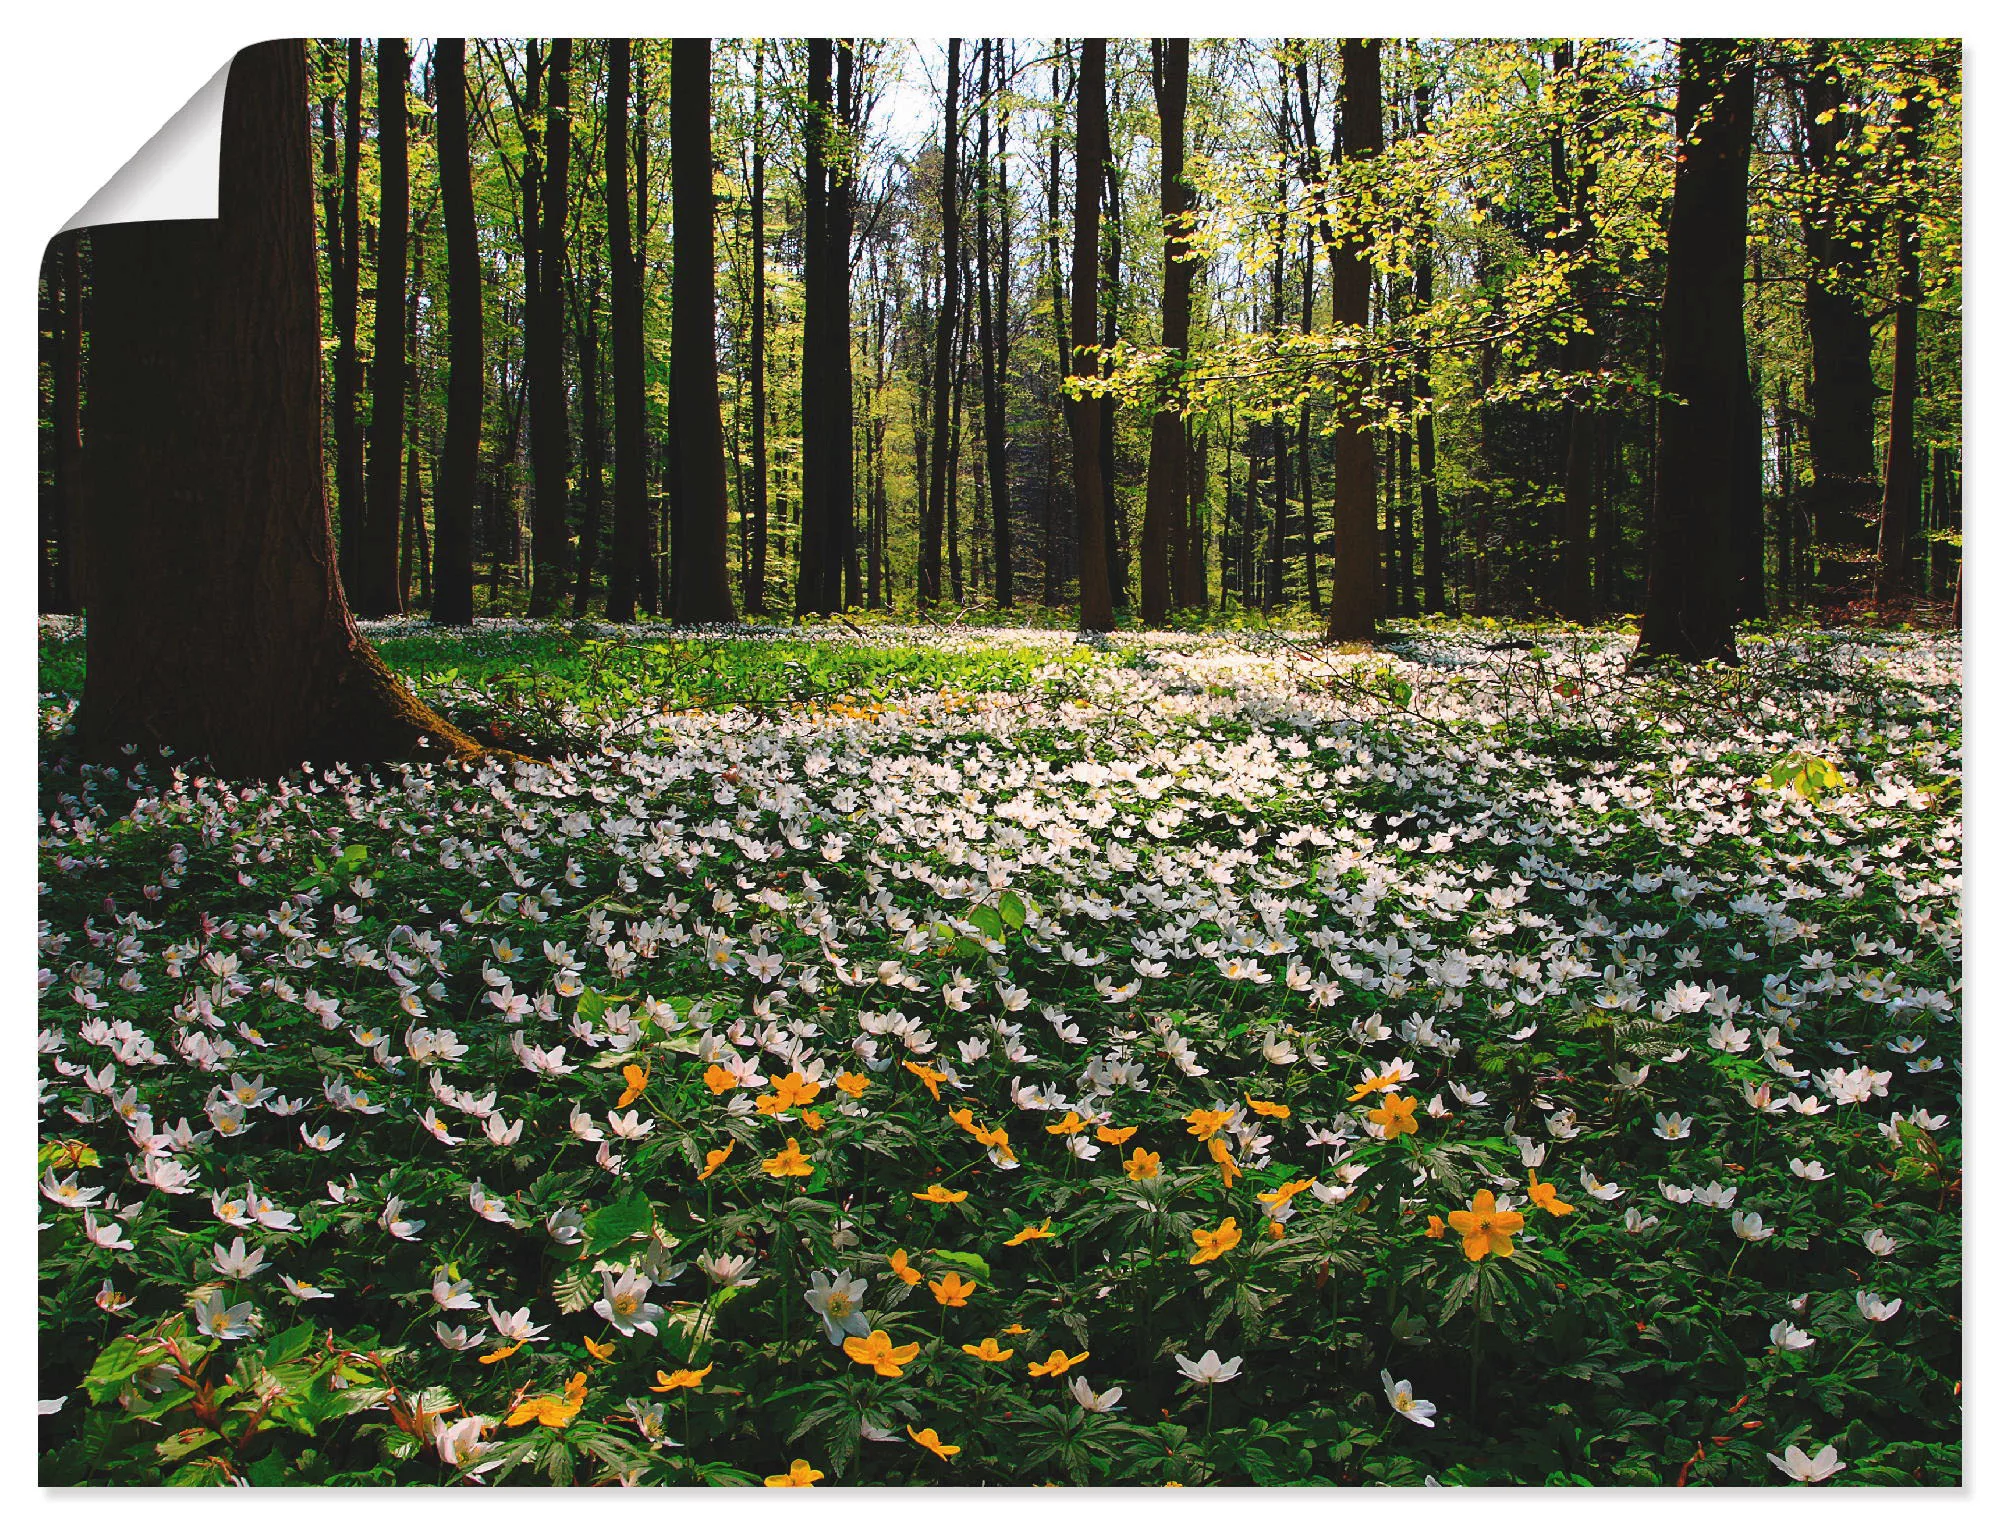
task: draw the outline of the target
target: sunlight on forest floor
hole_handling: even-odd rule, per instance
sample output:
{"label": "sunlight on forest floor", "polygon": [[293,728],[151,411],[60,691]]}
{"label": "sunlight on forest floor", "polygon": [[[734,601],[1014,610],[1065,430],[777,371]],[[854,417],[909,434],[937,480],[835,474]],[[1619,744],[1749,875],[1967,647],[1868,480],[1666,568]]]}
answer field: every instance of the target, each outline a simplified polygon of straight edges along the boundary
{"label": "sunlight on forest floor", "polygon": [[[45,622],[41,711],[41,1385],[46,1482],[532,1480],[980,1482],[1784,1483],[1830,1444],[1845,1484],[1959,1478],[1960,648],[1937,636],[1795,633],[1747,640],[1734,670],[1631,673],[1629,634],[1461,625],[1398,629],[1381,648],[1330,649],[1275,633],[1076,635],[1054,630],[548,628],[510,622],[459,635],[404,621],[370,629],[424,698],[460,723],[535,741],[546,766],[302,771],[272,786],[224,787],[181,758],[82,767],[64,753],[82,646]],[[195,1388],[227,1379],[262,1403],[194,1405]]]}

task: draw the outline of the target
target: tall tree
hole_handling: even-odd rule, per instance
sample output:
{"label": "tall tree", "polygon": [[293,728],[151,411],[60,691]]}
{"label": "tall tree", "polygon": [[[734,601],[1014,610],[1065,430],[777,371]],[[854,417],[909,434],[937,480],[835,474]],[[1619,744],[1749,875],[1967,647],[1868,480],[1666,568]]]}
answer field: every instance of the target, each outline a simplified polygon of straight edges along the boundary
{"label": "tall tree", "polygon": [[47,475],[41,499],[39,608],[45,613],[72,613],[78,606],[77,530],[80,520],[81,453],[80,414],[84,329],[81,249],[82,232],[60,233],[45,249],[43,268],[45,361],[50,373],[50,433]]}
{"label": "tall tree", "polygon": [[1878,602],[1900,599],[1912,591],[1910,541],[1918,519],[1921,465],[1915,439],[1918,315],[1923,295],[1917,191],[1922,139],[1931,108],[1928,79],[1906,80],[1894,110],[1893,133],[1899,181],[1894,214],[1896,275],[1889,424],[1877,545],[1878,566],[1873,594]]}
{"label": "tall tree", "polygon": [[1102,400],[1087,389],[1098,373],[1099,210],[1108,146],[1105,69],[1106,39],[1084,38],[1082,44],[1077,87],[1075,234],[1071,270],[1071,376],[1085,385],[1079,395],[1065,398],[1072,444],[1072,467],[1077,508],[1080,625],[1084,631],[1106,631],[1114,626],[1107,539],[1106,486],[1101,458]]}
{"label": "tall tree", "polygon": [[[1365,375],[1352,378],[1351,395],[1341,401],[1334,434],[1334,575],[1327,638],[1337,641],[1373,641],[1381,605],[1381,564],[1377,510],[1376,454],[1363,402],[1367,388]],[[1382,153],[1380,38],[1342,38],[1338,102],[1343,132],[1341,147],[1343,162],[1364,165]],[[1336,323],[1357,330],[1367,326],[1373,278],[1369,228],[1355,215],[1329,248],[1332,279],[1332,314]]]}
{"label": "tall tree", "polygon": [[[1187,38],[1167,38],[1152,42],[1152,84],[1160,127],[1161,218],[1166,243],[1162,282],[1162,349],[1171,362],[1186,357],[1191,321],[1194,268],[1190,244],[1192,201],[1185,165],[1190,45]],[[1151,417],[1147,485],[1140,554],[1140,610],[1142,622],[1155,628],[1165,623],[1174,590],[1169,555],[1170,523],[1187,498],[1187,428],[1179,397],[1170,390]]]}
{"label": "tall tree", "polygon": [[1868,547],[1864,521],[1879,495],[1875,459],[1873,332],[1866,285],[1879,235],[1878,219],[1861,185],[1869,154],[1842,44],[1831,39],[1811,42],[1798,84],[1809,182],[1803,228],[1807,260],[1804,307],[1812,361],[1807,420],[1809,452],[1813,470],[1813,522],[1822,582],[1831,592],[1852,591],[1860,581]]}
{"label": "tall tree", "polygon": [[751,431],[750,500],[741,510],[746,521],[749,552],[743,603],[747,616],[760,617],[766,612],[765,600],[769,497],[769,470],[767,440],[767,326],[769,302],[767,293],[765,176],[764,45],[761,38],[755,42],[751,139],[751,280],[750,427]]}
{"label": "tall tree", "polygon": [[435,498],[435,595],[431,617],[439,624],[469,625],[473,617],[473,526],[484,399],[483,292],[471,174],[466,87],[465,38],[442,38],[433,47],[435,86],[438,98],[436,143],[447,256],[448,346],[447,415]]}
{"label": "tall tree", "polygon": [[[802,426],[802,523],[796,608],[801,612],[831,614],[843,607],[842,579],[852,538],[853,426],[849,265],[851,149],[835,97],[833,38],[808,39],[806,148],[805,271],[806,303],[801,386]],[[846,64],[851,88],[851,53]]]}
{"label": "tall tree", "polygon": [[632,201],[628,147],[631,86],[631,39],[616,38],[609,40],[607,117],[605,139],[613,376],[614,462],[612,555],[606,613],[608,620],[625,623],[634,617],[643,565],[646,559],[647,487],[642,263],[632,244]]}
{"label": "tall tree", "polygon": [[366,507],[353,599],[356,611],[365,617],[401,613],[397,560],[401,517],[408,369],[403,351],[409,227],[409,190],[407,140],[408,49],[403,38],[380,38],[377,43],[379,206]]}
{"label": "tall tree", "polygon": [[[1007,462],[1007,423],[1006,400],[1008,266],[1005,249],[1007,227],[1004,208],[995,205],[991,126],[995,94],[994,55],[1000,39],[981,39],[977,212],[977,254],[982,403],[982,429],[992,517],[995,601],[1001,609],[1012,607],[1012,544]],[[999,203],[1006,197],[1005,162],[1007,122],[1004,110],[999,113]],[[1002,244],[996,261],[993,239],[996,210]]]}
{"label": "tall tree", "polygon": [[359,37],[348,39],[343,116],[338,262],[331,272],[336,347],[334,361],[333,434],[335,449],[335,494],[340,526],[339,560],[343,579],[350,588],[357,585],[366,514],[363,437],[360,406],[361,370],[358,341],[360,252],[360,181],[365,78],[363,42]]}
{"label": "tall tree", "polygon": [[[1445,608],[1444,574],[1447,557],[1438,489],[1435,421],[1433,417],[1431,355],[1427,346],[1416,355],[1411,384],[1416,410],[1416,439],[1423,547],[1423,607],[1426,614],[1443,613]],[[1433,300],[1437,254],[1434,210],[1427,199],[1419,222],[1413,279],[1413,300],[1419,312],[1428,310]],[[1434,85],[1426,61],[1419,52],[1415,55],[1417,76],[1413,90],[1412,131],[1417,134],[1428,133]]]}
{"label": "tall tree", "polygon": [[[1575,96],[1577,127],[1559,121],[1551,137],[1551,176],[1559,201],[1555,244],[1572,262],[1568,278],[1571,295],[1587,325],[1594,305],[1582,261],[1593,240],[1595,216],[1593,201],[1598,167],[1590,136],[1593,110],[1589,57],[1579,57],[1578,44],[1564,40],[1555,47],[1555,63],[1560,87]],[[1592,523],[1597,415],[1588,401],[1572,401],[1565,409],[1566,440],[1556,606],[1564,619],[1586,623],[1593,615],[1590,536]],[[1569,334],[1562,345],[1561,364],[1572,372],[1591,364],[1596,356],[1592,335],[1587,329]]]}
{"label": "tall tree", "polygon": [[82,749],[103,756],[128,743],[171,746],[232,776],[273,776],[305,760],[365,763],[417,754],[471,757],[480,749],[405,691],[354,627],[337,572],[321,450],[321,369],[311,154],[303,42],[257,43],[234,58],[222,113],[217,219],[115,224],[92,229],[92,370],[85,449],[90,556],[85,686],[76,724]]}
{"label": "tall tree", "polygon": [[732,621],[736,618],[728,570],[728,504],[715,337],[714,165],[711,134],[712,98],[710,44],[707,38],[676,38],[672,45],[669,82],[674,247],[669,391],[672,615],[680,625]]}
{"label": "tall tree", "polygon": [[928,492],[920,539],[918,602],[920,609],[939,602],[942,596],[942,547],[951,454],[948,447],[960,281],[960,214],[957,179],[959,148],[959,94],[961,39],[951,37],[948,41],[942,138],[942,291],[935,329]]}
{"label": "tall tree", "polygon": [[552,38],[545,67],[546,115],[539,220],[531,266],[525,339],[529,402],[529,440],[533,480],[533,574],[528,612],[531,618],[546,618],[557,612],[567,591],[570,571],[568,493],[570,454],[568,402],[564,368],[564,304],[571,149],[570,84],[574,47],[571,38]]}
{"label": "tall tree", "polygon": [[1675,121],[1678,146],[1667,240],[1665,289],[1661,310],[1661,383],[1673,400],[1660,411],[1658,479],[1652,528],[1652,556],[1638,650],[1640,658],[1733,659],[1737,569],[1731,543],[1734,499],[1742,480],[1731,445],[1745,418],[1739,399],[1747,388],[1743,298],[1749,160],[1754,127],[1755,57],[1752,45],[1737,39],[1681,39]]}

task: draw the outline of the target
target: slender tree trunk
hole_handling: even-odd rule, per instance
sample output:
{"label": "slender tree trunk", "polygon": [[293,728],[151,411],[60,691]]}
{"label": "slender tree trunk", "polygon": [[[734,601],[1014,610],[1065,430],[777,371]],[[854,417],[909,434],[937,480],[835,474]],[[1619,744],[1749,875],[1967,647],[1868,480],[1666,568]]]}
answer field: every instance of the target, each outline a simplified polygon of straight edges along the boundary
{"label": "slender tree trunk", "polygon": [[[1060,185],[1062,65],[1067,49],[1060,42],[1052,53],[1050,66],[1051,112],[1047,175],[1046,249],[1049,279],[1052,347],[1057,358],[1057,377],[1068,375],[1069,350],[1062,292]],[[1053,415],[1044,414],[1044,444],[1045,471],[1041,523],[1043,547],[1043,606],[1054,607],[1064,578],[1057,555],[1056,506],[1058,444]]]}
{"label": "slender tree trunk", "polygon": [[933,383],[931,401],[929,481],[920,533],[918,601],[920,610],[939,601],[942,595],[942,556],[950,458],[948,445],[959,288],[959,214],[957,181],[960,39],[948,40],[944,115],[941,205],[942,234],[942,292],[934,337]]}
{"label": "slender tree trunk", "polygon": [[[1327,634],[1332,641],[1374,641],[1380,608],[1382,579],[1376,497],[1376,453],[1361,400],[1367,378],[1363,375],[1352,397],[1342,398],[1334,438],[1334,579]],[[1343,128],[1342,151],[1344,161],[1367,161],[1382,152],[1380,39],[1342,38],[1339,103]],[[1359,226],[1344,232],[1331,248],[1334,321],[1356,331],[1366,327],[1372,282],[1369,229]]]}
{"label": "slender tree trunk", "polygon": [[[1416,413],[1416,439],[1423,546],[1424,612],[1436,615],[1445,611],[1444,575],[1448,559],[1437,485],[1437,456],[1432,401],[1431,355],[1427,347],[1417,355],[1411,383]],[[1435,297],[1433,288],[1436,257],[1436,233],[1433,209],[1426,205],[1418,231],[1413,276],[1413,301],[1420,314],[1428,311]],[[1424,59],[1418,57],[1418,77],[1413,93],[1413,133],[1427,134],[1433,89]]]}
{"label": "slender tree trunk", "polygon": [[1802,226],[1806,251],[1805,319],[1813,359],[1806,420],[1813,473],[1812,510],[1822,586],[1831,594],[1852,594],[1861,583],[1870,546],[1865,519],[1880,500],[1875,458],[1873,335],[1866,288],[1878,233],[1875,219],[1857,213],[1863,158],[1862,114],[1853,110],[1853,94],[1830,41],[1815,41],[1801,87],[1807,164],[1813,178]]}
{"label": "slender tree trunk", "polygon": [[[1162,279],[1162,350],[1174,360],[1185,358],[1189,337],[1194,267],[1188,242],[1193,198],[1185,176],[1185,145],[1190,43],[1186,38],[1156,39],[1152,45],[1152,81],[1160,129],[1161,216],[1166,245]],[[1164,625],[1177,590],[1185,604],[1185,589],[1176,589],[1170,562],[1170,530],[1177,506],[1184,515],[1187,495],[1187,435],[1178,387],[1158,399],[1151,421],[1146,499],[1141,536],[1140,577],[1141,620],[1151,628]]]}
{"label": "slender tree trunk", "polygon": [[[1590,573],[1590,537],[1593,504],[1596,413],[1588,401],[1571,402],[1565,410],[1566,433],[1561,536],[1557,573],[1557,611],[1566,620],[1586,624],[1594,615]],[[1593,201],[1597,167],[1586,130],[1573,146],[1559,127],[1552,141],[1552,177],[1563,200],[1564,227],[1558,233],[1559,247],[1580,266],[1569,275],[1569,288],[1587,323],[1591,320],[1593,303],[1589,280],[1579,264],[1594,240],[1595,220]],[[1565,369],[1573,371],[1589,367],[1595,361],[1596,347],[1591,334],[1573,334],[1563,343],[1561,360]],[[1556,66],[1559,74],[1578,74],[1577,44],[1565,41],[1556,46]],[[1587,88],[1579,92],[1579,114],[1589,123],[1592,105]]]}
{"label": "slender tree trunk", "polygon": [[451,625],[469,625],[473,617],[473,524],[484,397],[483,293],[471,183],[464,38],[438,39],[433,54],[437,96],[437,156],[445,226],[449,312],[447,414],[434,506],[436,525],[434,622]]}
{"label": "slender tree trunk", "polygon": [[43,279],[48,305],[45,323],[50,374],[51,434],[46,491],[42,501],[40,608],[45,613],[74,613],[79,606],[78,594],[84,585],[77,541],[82,520],[80,415],[84,327],[81,231],[61,234],[50,241],[43,259]]}
{"label": "slender tree trunk", "polygon": [[[995,597],[998,608],[1012,607],[1010,503],[1006,467],[1007,427],[1005,389],[1005,263],[1002,255],[997,305],[994,276],[991,124],[994,71],[993,55],[998,39],[982,39],[978,163],[979,167],[977,248],[982,402],[982,429],[985,451],[985,471],[991,496]],[[1005,119],[1001,123],[1001,154],[1004,167]],[[1003,166],[1000,195],[1004,201],[1005,186]],[[1000,236],[1007,236],[1003,212]]]}
{"label": "slender tree trunk", "polygon": [[[1084,38],[1077,87],[1075,234],[1071,280],[1071,375],[1087,382],[1098,374],[1097,358],[1089,350],[1098,343],[1099,205],[1107,148],[1105,92],[1105,38]],[[1102,405],[1089,391],[1067,400],[1078,523],[1081,628],[1087,632],[1113,629],[1104,475],[1101,462]]]}
{"label": "slender tree trunk", "polygon": [[355,611],[366,618],[401,613],[397,582],[398,527],[401,521],[402,467],[408,373],[402,350],[406,294],[409,212],[406,103],[409,56],[402,38],[381,38],[377,44],[378,130],[380,229],[378,237],[367,496],[364,533],[356,566]]}
{"label": "slender tree trunk", "polygon": [[633,178],[630,202],[634,218],[632,267],[638,283],[633,300],[631,326],[638,330],[639,340],[633,366],[638,406],[634,410],[638,448],[633,458],[634,493],[640,505],[641,527],[633,541],[640,551],[636,572],[636,596],[641,609],[650,617],[660,613],[660,525],[651,488],[655,468],[647,375],[650,357],[645,337],[645,282],[655,202],[649,182],[649,138],[650,100],[647,89],[646,52],[642,46],[631,62],[635,106],[631,146]]}
{"label": "slender tree trunk", "polygon": [[[1130,539],[1124,502],[1117,490],[1116,451],[1117,399],[1109,393],[1100,400],[1099,447],[1105,509],[1107,550],[1114,606],[1123,607],[1130,603],[1129,587]],[[1116,161],[1110,152],[1107,118],[1105,172],[1104,290],[1103,344],[1107,353],[1118,343],[1122,290],[1122,207]]]}
{"label": "slender tree trunk", "polygon": [[634,190],[629,178],[629,120],[631,104],[631,40],[616,37],[608,42],[608,93],[605,141],[613,384],[613,536],[606,616],[615,623],[634,619],[645,558],[648,517],[645,409],[643,265],[634,249],[632,233]]}
{"label": "slender tree trunk", "polygon": [[[1914,412],[1917,386],[1918,315],[1923,293],[1920,259],[1920,223],[1913,189],[1905,189],[1896,208],[1896,285],[1889,429],[1877,547],[1878,566],[1873,593],[1878,604],[1907,598],[1912,590],[1910,540],[1917,516],[1921,469],[1915,438]],[[1896,147],[1906,175],[1920,174],[1921,139],[1930,105],[1921,85],[1907,85],[1895,118]]]}
{"label": "slender tree trunk", "polygon": [[1741,480],[1732,441],[1744,415],[1740,400],[1747,386],[1743,315],[1748,170],[1755,104],[1754,58],[1749,46],[1732,39],[1681,39],[1675,128],[1679,144],[1668,233],[1666,284],[1661,313],[1661,384],[1674,400],[1661,408],[1651,562],[1638,653],[1642,659],[1733,660],[1736,565],[1730,537]]}
{"label": "slender tree trunk", "polygon": [[547,102],[546,149],[526,329],[529,400],[529,442],[533,479],[533,573],[528,613],[534,619],[550,618],[563,604],[570,577],[568,482],[570,451],[567,389],[564,368],[564,294],[571,149],[569,90],[574,40],[560,37],[550,41],[545,80]]}
{"label": "slender tree trunk", "polygon": [[360,363],[358,345],[360,242],[359,190],[365,75],[363,43],[359,37],[348,40],[343,117],[343,145],[340,214],[339,262],[331,272],[335,331],[333,430],[336,458],[335,491],[340,533],[340,565],[345,584],[357,588],[366,517],[363,436],[360,409]]}
{"label": "slender tree trunk", "polygon": [[597,313],[600,293],[595,271],[581,294],[580,311],[574,324],[578,345],[578,389],[582,430],[583,512],[576,559],[576,580],[571,602],[572,614],[581,617],[588,609],[602,519],[604,456],[600,330]]}
{"label": "slender tree trunk", "polygon": [[337,572],[321,450],[321,359],[310,138],[302,41],[262,42],[236,54],[224,97],[218,219],[116,224],[92,229],[93,310],[86,466],[91,550],[85,689],[77,720],[79,746],[89,755],[112,755],[122,743],[170,746],[185,756],[205,756],[226,776],[273,776],[305,760],[367,763],[418,754],[472,757],[479,747],[411,698],[354,628]]}
{"label": "slender tree trunk", "polygon": [[716,355],[713,157],[711,143],[712,92],[708,38],[678,38],[673,41],[670,88],[673,159],[673,301],[670,388],[673,619],[681,625],[733,621],[736,615],[728,577],[728,507]]}

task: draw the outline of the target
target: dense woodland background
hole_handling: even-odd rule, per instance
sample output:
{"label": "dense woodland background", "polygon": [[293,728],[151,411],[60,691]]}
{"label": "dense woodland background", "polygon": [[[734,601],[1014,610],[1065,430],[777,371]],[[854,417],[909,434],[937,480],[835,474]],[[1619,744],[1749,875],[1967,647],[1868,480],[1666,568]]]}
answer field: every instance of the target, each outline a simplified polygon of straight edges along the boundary
{"label": "dense woodland background", "polygon": [[[1956,600],[1960,511],[1960,117],[1958,44],[1947,41],[1140,39],[386,40],[307,44],[319,204],[327,472],[346,595],[357,614],[774,617],[864,609],[1061,611],[1101,628],[1094,591],[1133,620],[1292,615],[1365,637],[1379,615],[1610,616],[1643,608],[1658,546],[1727,563],[1735,617],[1917,612]],[[1677,441],[1661,414],[1683,407],[1663,359],[1678,152],[1739,106],[1748,170],[1685,216],[1684,236],[1742,217],[1741,315],[1693,306],[1687,332],[1741,328],[1742,354],[1683,416],[1726,422]],[[89,423],[91,260],[87,234],[52,242],[43,276],[42,609],[71,611],[83,586],[74,464]],[[1693,536],[1659,524],[1662,467],[1691,453],[1720,461],[1725,533]],[[718,482],[700,411],[702,353],[712,353],[722,441]]]}

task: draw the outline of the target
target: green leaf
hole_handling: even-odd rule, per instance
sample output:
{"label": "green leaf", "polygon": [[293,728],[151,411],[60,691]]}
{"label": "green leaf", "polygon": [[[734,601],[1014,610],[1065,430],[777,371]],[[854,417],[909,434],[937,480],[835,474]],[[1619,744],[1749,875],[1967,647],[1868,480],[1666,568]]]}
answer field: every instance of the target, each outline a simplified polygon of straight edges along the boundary
{"label": "green leaf", "polygon": [[101,1402],[130,1377],[164,1363],[169,1355],[167,1346],[159,1342],[143,1342],[133,1337],[124,1337],[114,1341],[98,1354],[82,1383],[94,1402]]}
{"label": "green leaf", "polygon": [[988,937],[996,941],[1004,941],[1006,930],[1000,914],[992,907],[983,905],[973,908],[966,918]]}
{"label": "green leaf", "polygon": [[1024,926],[1026,917],[1026,906],[1018,895],[1012,891],[1003,891],[998,900],[998,917],[1009,929],[1018,930]]}
{"label": "green leaf", "polygon": [[292,1328],[272,1338],[263,1348],[263,1356],[267,1366],[276,1366],[290,1362],[305,1354],[314,1342],[316,1331],[312,1324],[308,1323]]}
{"label": "green leaf", "polygon": [[977,1278],[990,1280],[991,1274],[988,1263],[980,1256],[969,1252],[945,1250],[934,1250],[929,1252],[927,1258],[940,1262],[947,1266],[969,1271]]}
{"label": "green leaf", "polygon": [[654,1211],[651,1202],[641,1195],[634,1194],[597,1210],[586,1217],[585,1222],[591,1253],[596,1253],[650,1230],[654,1222]]}

